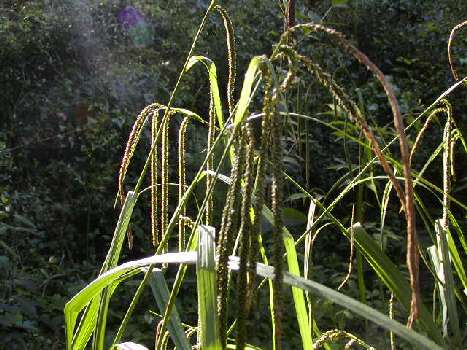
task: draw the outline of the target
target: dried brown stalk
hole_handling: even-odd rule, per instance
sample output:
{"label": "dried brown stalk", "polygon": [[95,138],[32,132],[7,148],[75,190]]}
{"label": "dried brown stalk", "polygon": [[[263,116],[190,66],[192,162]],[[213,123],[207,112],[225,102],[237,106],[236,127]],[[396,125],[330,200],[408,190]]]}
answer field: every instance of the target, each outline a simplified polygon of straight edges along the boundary
{"label": "dried brown stalk", "polygon": [[459,77],[456,70],[455,69],[453,61],[452,52],[452,45],[456,32],[460,30],[463,27],[467,25],[467,20],[455,26],[452,30],[449,37],[448,44],[448,58],[451,71],[454,78],[457,82],[459,79]]}
{"label": "dried brown stalk", "polygon": [[291,28],[295,25],[295,0],[290,0],[288,1],[287,16],[287,26],[286,28],[287,30]]}
{"label": "dried brown stalk", "polygon": [[[419,316],[420,304],[419,269],[419,257],[417,249],[417,241],[415,227],[415,215],[413,197],[413,182],[411,173],[410,158],[410,153],[404,125],[400,111],[399,105],[392,86],[388,83],[384,75],[378,67],[362,52],[355,47],[340,33],[334,30],[321,25],[312,23],[297,25],[284,33],[281,39],[281,44],[288,43],[288,37],[299,29],[306,29],[324,33],[329,36],[331,40],[356,59],[369,70],[382,86],[388,99],[393,114],[394,124],[399,140],[405,184],[405,191],[404,195],[401,199],[402,206],[405,213],[407,224],[407,263],[410,279],[410,284],[412,292],[410,313],[407,325],[411,328],[414,322]],[[397,194],[401,196],[402,192]]]}

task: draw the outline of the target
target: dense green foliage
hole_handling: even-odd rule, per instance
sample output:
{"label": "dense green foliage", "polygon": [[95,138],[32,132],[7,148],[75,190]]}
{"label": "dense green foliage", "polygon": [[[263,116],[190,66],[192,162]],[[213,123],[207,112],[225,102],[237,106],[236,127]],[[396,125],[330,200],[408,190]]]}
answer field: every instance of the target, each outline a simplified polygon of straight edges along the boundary
{"label": "dense green foliage", "polygon": [[[122,1],[35,0],[31,1],[3,1],[0,8],[0,209],[0,348],[65,348],[65,337],[63,311],[66,302],[95,278],[109,248],[118,214],[118,171],[132,125],[143,108],[153,102],[167,102],[209,1],[134,1],[130,3],[143,13],[145,25],[134,32],[118,17],[129,3]],[[415,120],[437,97],[455,82],[450,72],[446,47],[451,29],[466,18],[467,4],[461,1],[350,1],[297,1],[297,23],[317,21],[342,32],[382,70],[396,92],[406,126]],[[347,112],[311,75],[298,74],[279,109],[318,118],[321,122],[292,117],[282,132],[282,162],[284,169],[304,190],[284,181],[283,218],[293,242],[305,232],[310,204],[308,192],[328,207],[372,155],[358,128],[347,119]],[[400,271],[379,280],[366,254],[382,249],[405,275],[406,224],[396,196],[391,194],[383,230],[381,226],[381,205],[387,180],[377,163],[364,175],[381,177],[357,185],[332,211],[347,228],[360,221],[369,233],[355,233],[357,244],[352,275],[341,292],[387,314],[390,295],[386,286]],[[356,101],[383,147],[395,136],[390,109],[383,90],[367,71],[346,53],[334,48],[321,34],[296,38],[301,54],[313,57]],[[234,25],[237,48],[237,90],[233,97],[238,101],[246,69],[253,55],[271,54],[284,29],[280,1],[238,0],[224,3]],[[350,248],[337,226],[324,226],[313,247],[310,277],[336,290],[347,274]],[[389,348],[389,333],[324,298],[312,298],[313,318],[323,332],[336,328],[351,332],[377,348]],[[228,62],[222,17],[209,17],[194,54],[209,57],[216,66],[222,101],[227,99]],[[153,254],[149,191],[142,194],[131,218],[133,249],[124,244],[119,262],[133,260]],[[192,110],[207,119],[209,112],[209,82],[203,69],[193,68],[180,86],[174,105]],[[459,141],[453,151],[452,214],[460,232],[466,232],[467,166],[465,146]],[[128,326],[125,339],[153,346],[154,329],[161,318],[147,287]],[[421,247],[426,251],[436,230],[430,221],[443,217],[442,195],[419,186],[417,193],[422,200],[424,216],[417,214],[417,226]],[[186,178],[190,184],[206,154],[208,132],[205,126],[194,121],[188,125],[186,148]],[[267,287],[257,292],[257,306],[251,317],[257,329],[247,342],[267,348],[272,347]],[[446,118],[442,114],[434,118],[413,159],[413,167],[418,173],[442,141]],[[196,327],[197,314],[194,270],[188,270],[188,282],[182,285],[176,303],[183,322]],[[112,298],[108,328],[114,335],[138,283],[130,279]],[[133,189],[145,160],[151,137],[149,129],[144,129],[127,176],[126,190]],[[466,90],[459,88],[449,98],[458,133],[466,135]],[[464,30],[458,34],[452,51],[460,77],[465,77],[467,37]],[[284,348],[301,348],[300,331],[294,317],[286,316],[281,325],[287,337]],[[443,163],[440,154],[422,175],[426,180],[442,189]],[[422,261],[420,270],[424,304],[430,306],[435,280]],[[466,329],[465,296],[458,269],[454,274],[461,331]],[[213,222],[221,223],[226,187],[217,184],[214,190]],[[181,120],[179,116],[168,130],[170,159],[176,159]],[[267,88],[263,87],[248,107],[250,112],[261,111]],[[203,200],[204,192],[196,189],[187,216],[194,215]],[[301,295],[285,291],[283,310],[293,309]],[[451,223],[455,245],[460,253],[459,262],[465,266],[465,248]],[[404,323],[408,313],[402,302],[394,302],[396,319]],[[389,155],[401,175],[399,147],[392,146]],[[407,136],[412,146],[424,122],[418,120]],[[178,183],[177,168],[172,161],[167,175],[170,182]],[[171,216],[177,205],[176,191],[171,192],[168,210]],[[164,290],[163,282],[154,277],[151,291]],[[261,222],[264,233],[273,232],[274,222]],[[288,71],[284,62],[276,70],[282,79]],[[261,129],[257,123],[254,130],[259,151]],[[173,281],[176,270],[169,267],[165,279]],[[368,234],[379,244],[365,246],[364,242]],[[267,249],[274,245],[271,237],[263,240]],[[220,172],[229,176],[231,167],[224,165]],[[299,250],[298,260],[303,267],[303,252]],[[118,265],[114,260],[102,272]],[[434,320],[438,326],[442,322],[439,313]],[[228,104],[224,102],[224,116],[228,116]],[[399,346],[410,348],[403,340]]]}

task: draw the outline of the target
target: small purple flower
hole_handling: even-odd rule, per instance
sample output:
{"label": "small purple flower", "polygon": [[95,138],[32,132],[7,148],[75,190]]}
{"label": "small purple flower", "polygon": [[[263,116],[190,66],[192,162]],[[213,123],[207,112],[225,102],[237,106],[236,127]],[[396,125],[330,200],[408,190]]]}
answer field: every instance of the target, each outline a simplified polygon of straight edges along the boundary
{"label": "small purple flower", "polygon": [[124,27],[127,30],[139,24],[145,23],[144,17],[142,13],[137,9],[134,7],[130,5],[128,5],[120,12],[118,16],[118,20]]}

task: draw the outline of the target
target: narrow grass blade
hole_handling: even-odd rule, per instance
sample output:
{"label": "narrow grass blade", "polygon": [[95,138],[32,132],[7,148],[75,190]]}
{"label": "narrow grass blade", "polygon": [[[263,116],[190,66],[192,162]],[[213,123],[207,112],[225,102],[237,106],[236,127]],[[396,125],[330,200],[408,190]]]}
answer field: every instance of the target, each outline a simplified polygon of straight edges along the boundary
{"label": "narrow grass blade", "polygon": [[208,226],[200,225],[198,233],[199,237],[197,256],[197,263],[196,267],[197,277],[198,301],[198,319],[200,330],[200,349],[205,350],[222,350],[217,316],[216,289],[216,273],[215,250],[215,228]]}
{"label": "narrow grass blade", "polygon": [[[187,268],[187,264],[180,264],[176,276],[173,286],[168,299],[166,308],[163,312],[163,319],[159,329],[160,333],[164,332],[172,311],[175,306],[175,299],[183,282]],[[195,249],[197,249],[199,237],[198,232],[200,230],[192,230],[189,239],[186,249],[188,252],[192,252],[196,255]],[[156,346],[156,350],[162,347],[162,343],[158,343]]]}
{"label": "narrow grass blade", "polygon": [[464,254],[466,254],[467,256],[467,245],[466,240],[464,236],[463,231],[459,225],[459,224],[456,219],[449,210],[448,212],[449,218],[457,234],[459,240],[464,250]]}
{"label": "narrow grass blade", "polygon": [[[292,294],[298,322],[303,348],[305,350],[312,349],[312,340],[311,327],[309,321],[308,311],[307,311],[304,293],[300,288],[292,287]],[[285,226],[283,228],[282,234],[287,256],[286,255],[289,273],[300,277],[300,272],[295,244],[295,242],[292,236]],[[263,217],[273,225],[273,216],[271,211],[267,206],[263,206],[262,213]],[[313,329],[318,336],[322,335],[313,319]],[[325,349],[330,350],[329,346],[325,344]],[[270,288],[272,294],[272,284],[269,282]],[[267,260],[265,257],[265,252],[263,258],[267,264]]]}
{"label": "narrow grass blade", "polygon": [[[111,245],[100,273],[102,273],[116,266],[120,257],[120,255],[124,239],[138,195],[131,191],[127,195],[115,230]],[[95,337],[93,343],[93,349],[100,350],[104,349],[105,336],[109,303],[114,290],[117,288],[118,282],[102,292],[95,331]]]}
{"label": "narrow grass blade", "polygon": [[250,104],[250,97],[255,79],[260,68],[261,63],[262,63],[267,59],[263,56],[255,56],[250,62],[249,66],[245,74],[245,78],[243,84],[239,101],[238,102],[233,122],[235,126],[239,124],[244,120],[246,112]]}
{"label": "narrow grass blade", "polygon": [[[292,293],[301,337],[302,341],[303,350],[312,350],[312,338],[310,325],[308,321],[309,319],[304,296],[303,290],[292,286]],[[283,232],[283,238],[285,247],[287,254],[287,260],[289,272],[294,275],[300,276],[300,273],[294,239],[288,232]]]}
{"label": "narrow grass blade", "polygon": [[[104,295],[99,295],[91,302],[81,319],[80,324],[75,335],[73,333],[76,321],[66,323],[66,333],[68,349],[80,350],[85,347],[96,327],[98,320],[99,311],[103,306],[104,310],[110,299],[111,293]],[[117,264],[125,236],[137,198],[134,192],[128,192],[116,226],[111,244],[105,260],[100,272],[101,274],[113,267]],[[65,318],[67,321],[67,310],[65,306]],[[100,322],[101,326],[105,330],[105,325]]]}
{"label": "narrow grass blade", "polygon": [[[153,295],[154,295],[156,302],[161,313],[164,313],[169,299],[169,290],[165,279],[163,273],[160,269],[154,269],[151,274],[149,281]],[[191,350],[191,346],[187,338],[180,320],[178,312],[174,305],[171,315],[169,323],[167,327],[172,340],[178,350]]]}
{"label": "narrow grass blade", "polygon": [[202,56],[191,56],[186,67],[186,71],[190,70],[196,63],[200,62],[206,67],[208,74],[210,86],[211,94],[214,104],[215,111],[219,126],[222,129],[224,126],[224,122],[222,110],[222,105],[220,96],[218,83],[217,72],[216,67],[213,61],[206,57]]}
{"label": "narrow grass blade", "polygon": [[[361,303],[366,303],[367,297],[367,290],[365,282],[364,273],[364,260],[361,251],[357,250],[356,254],[357,270],[357,276],[359,295]],[[363,223],[365,215],[365,204],[364,199],[366,184],[359,184],[357,187],[357,196],[355,209],[356,215],[356,221]],[[365,158],[359,160],[360,163],[366,163],[367,159],[366,158],[371,159],[371,156],[367,157],[363,156]],[[368,148],[364,148],[365,151]]]}
{"label": "narrow grass blade", "polygon": [[123,206],[116,226],[111,244],[104,263],[102,267],[100,272],[101,274],[106,271],[116,266],[118,262],[123,242],[133,211],[135,205],[138,197],[133,191],[128,192]]}
{"label": "narrow grass blade", "polygon": [[96,327],[99,313],[99,308],[101,301],[101,294],[92,297],[90,302],[85,304],[83,308],[86,307],[83,313],[75,334],[73,336],[73,332],[77,317],[82,308],[75,314],[71,314],[67,315],[67,308],[65,304],[65,316],[67,340],[67,349],[79,350],[84,349]]}
{"label": "narrow grass blade", "polygon": [[[411,291],[408,283],[394,263],[391,260],[381,249],[377,242],[371,237],[358,222],[353,226],[354,234],[354,238],[357,249],[361,250],[370,265],[374,270],[382,281],[391,291],[402,304],[406,310],[410,310]],[[439,343],[443,343],[443,339],[439,330],[433,321],[431,315],[424,305],[422,305],[418,323],[423,330],[433,339]],[[336,225],[339,231],[350,239],[350,231],[346,229],[343,225],[331,212],[332,208],[343,198],[342,192],[329,206],[325,207],[319,201],[315,201],[322,210],[321,215],[316,219],[315,224],[321,220],[324,216],[328,217],[332,223]],[[285,174],[286,179],[296,186],[302,192],[311,198],[311,195],[289,176]],[[348,192],[349,189],[358,184],[360,174],[345,188],[344,192]],[[296,240],[296,244],[301,243],[306,236],[304,234]]]}
{"label": "narrow grass blade", "polygon": [[[274,290],[273,283],[271,279],[268,279],[269,297],[269,307],[271,322],[272,329],[276,328],[275,327],[275,323],[273,313],[273,305],[274,301],[273,298]],[[268,260],[262,239],[262,234],[258,233],[258,243],[261,257],[264,264],[269,265]],[[276,344],[274,331],[272,335],[273,336],[272,343],[272,344]]]}
{"label": "narrow grass blade", "polygon": [[437,244],[429,248],[429,252],[436,272],[437,272],[439,292],[442,306],[443,326],[443,336],[448,337],[451,330],[456,341],[460,342],[459,318],[457,312],[455,294],[454,290],[455,286],[451,268],[451,264],[446,235],[446,233],[442,228],[440,220],[436,220],[435,225]]}
{"label": "narrow grass blade", "polygon": [[467,277],[466,272],[464,268],[463,263],[458,250],[452,236],[451,232],[448,229],[447,234],[447,243],[451,259],[458,276],[465,290],[467,291]]}
{"label": "narrow grass blade", "polygon": [[[187,117],[197,121],[201,123],[206,124],[206,121],[198,114],[190,110],[184,108],[180,108],[172,107],[171,110],[176,112],[177,113],[184,115]],[[163,107],[163,109],[166,109],[166,107]]]}
{"label": "narrow grass blade", "polygon": [[[97,317],[99,302],[95,303],[94,300],[100,301],[99,294],[106,288],[110,286],[116,287],[117,284],[141,272],[141,268],[155,264],[184,263],[196,263],[196,253],[190,252],[188,253],[171,253],[160,255],[156,255],[142,259],[125,263],[106,272],[101,275],[89,284],[71,299],[65,306],[65,317],[67,336],[67,349],[82,349],[86,346],[87,340],[73,339],[72,335],[75,327],[78,315],[84,309],[92,302],[87,312],[92,315],[88,317]],[[81,323],[79,329],[83,327],[89,327],[89,323]],[[93,328],[90,331],[92,334]]]}
{"label": "narrow grass blade", "polygon": [[[366,259],[383,282],[403,305],[409,311],[411,296],[411,291],[408,283],[394,263],[387,256],[381,249],[376,242],[359,223],[353,224],[354,238],[357,246],[362,252]],[[434,339],[441,341],[439,331],[433,322],[430,314],[424,305],[422,305],[419,318],[420,326]]]}
{"label": "narrow grass blade", "polygon": [[[327,299],[384,328],[393,332],[413,345],[416,349],[439,350],[443,349],[431,340],[424,336],[391,319],[378,311],[354,299],[314,281],[305,279],[286,272],[284,274],[284,283],[305,290],[309,291],[320,297]],[[261,276],[270,279],[274,279],[274,267],[258,263],[256,266],[256,273]],[[229,268],[232,270],[239,270],[239,257],[232,257],[229,261]]]}
{"label": "narrow grass blade", "polygon": [[[358,222],[353,227],[355,240],[357,249],[361,250],[370,265],[374,270],[382,281],[391,291],[407,310],[410,310],[411,291],[408,283],[394,263],[391,260],[381,249],[377,242],[371,237]],[[418,325],[428,334],[439,343],[443,343],[443,339],[439,331],[426,307],[422,305]],[[335,204],[336,200],[330,206],[325,207],[317,200],[317,205],[323,209],[323,212],[317,220],[326,215],[337,227],[345,236],[350,237],[350,232],[343,226],[341,222],[332,215],[330,211]],[[285,177],[294,183],[303,193],[307,193],[311,198],[311,195],[295,182],[287,176]],[[353,185],[357,185],[361,180],[357,181],[353,180]],[[302,237],[297,240],[297,244],[302,241]]]}

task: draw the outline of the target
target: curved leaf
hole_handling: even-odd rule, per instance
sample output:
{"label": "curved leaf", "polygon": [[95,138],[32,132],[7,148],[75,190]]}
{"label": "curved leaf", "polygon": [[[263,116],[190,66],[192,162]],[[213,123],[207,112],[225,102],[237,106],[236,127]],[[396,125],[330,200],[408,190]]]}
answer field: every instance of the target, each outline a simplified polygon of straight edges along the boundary
{"label": "curved leaf", "polygon": [[208,74],[211,92],[212,100],[213,98],[214,107],[219,126],[222,129],[224,126],[222,107],[219,90],[217,74],[217,70],[215,65],[213,61],[206,57],[202,56],[191,56],[186,67],[186,71],[190,70],[195,64],[200,62],[206,67]]}

